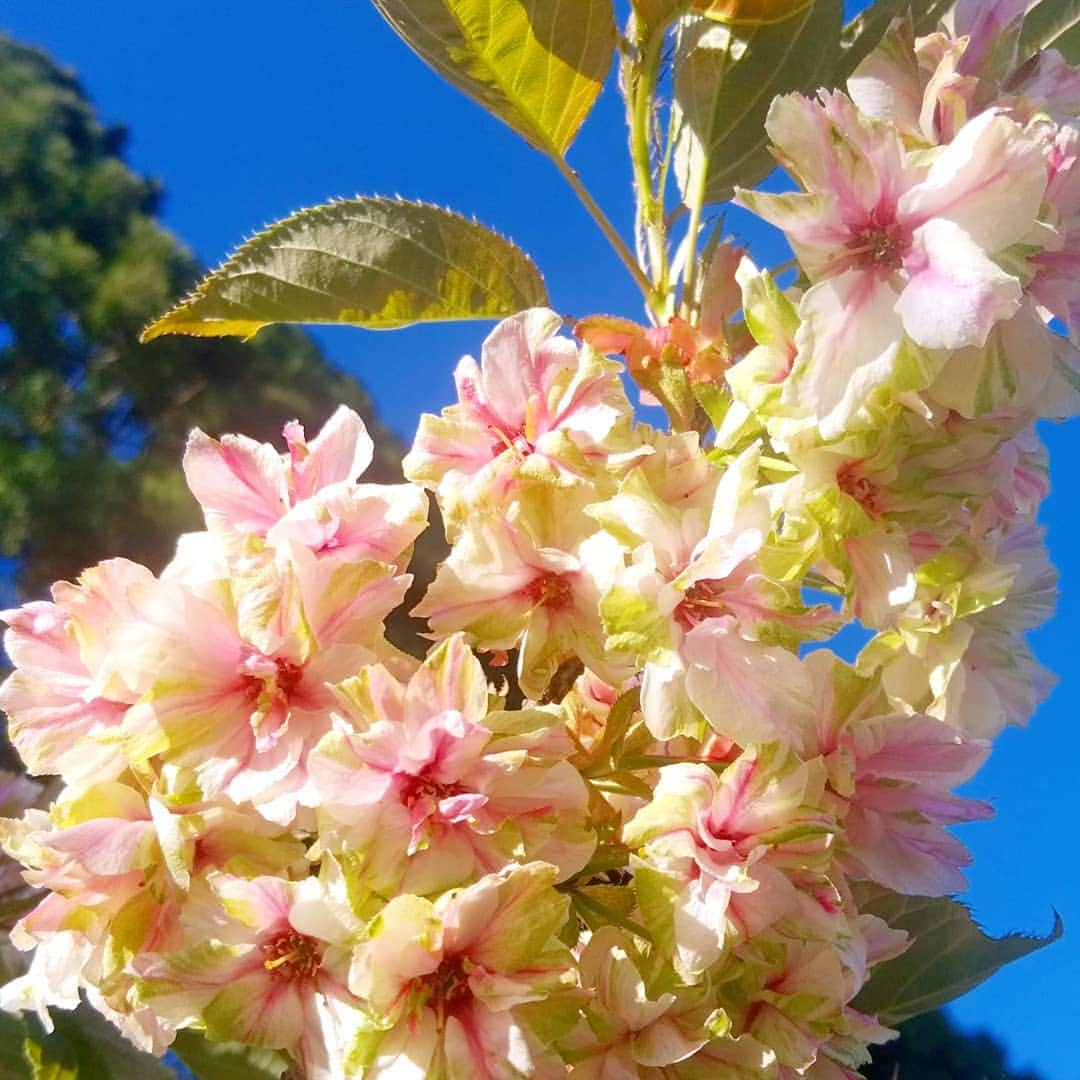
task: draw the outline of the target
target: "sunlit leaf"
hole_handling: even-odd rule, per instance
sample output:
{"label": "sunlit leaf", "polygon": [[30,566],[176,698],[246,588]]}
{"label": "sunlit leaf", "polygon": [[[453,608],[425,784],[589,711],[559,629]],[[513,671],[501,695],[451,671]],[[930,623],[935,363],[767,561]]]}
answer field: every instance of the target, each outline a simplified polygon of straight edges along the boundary
{"label": "sunlit leaf", "polygon": [[1071,64],[1080,64],[1080,0],[1034,0],[1026,15],[1022,33],[1020,50],[1022,58],[1040,50],[1054,48],[1061,52]]}
{"label": "sunlit leaf", "polygon": [[893,19],[911,12],[915,33],[920,34],[930,33],[937,26],[942,17],[954,7],[954,0],[877,0],[846,25],[842,32],[840,54],[834,77],[835,83],[840,86],[882,39]]}
{"label": "sunlit leaf", "polygon": [[875,967],[869,981],[853,1003],[857,1009],[877,1016],[881,1022],[890,1026],[946,1004],[983,982],[1001,967],[1057,940],[1064,930],[1058,916],[1050,933],[1042,938],[1013,933],[1000,939],[989,938],[976,924],[966,906],[946,898],[906,897],[876,885],[864,884],[856,889],[860,911],[883,918],[890,926],[907,931],[914,940],[902,955]]}
{"label": "sunlit leaf", "polygon": [[498,318],[547,302],[543,279],[531,260],[510,242],[477,223],[435,206],[376,197],[344,200],[304,210],[271,226],[240,247],[221,267],[203,280],[193,293],[143,332],[144,342],[170,332],[204,336],[250,336],[272,323],[343,323],[375,329],[399,328],[416,322]]}
{"label": "sunlit leaf", "polygon": [[269,1049],[211,1042],[193,1030],[184,1030],[178,1033],[172,1049],[176,1055],[199,1080],[278,1080],[290,1065],[282,1054]]}
{"label": "sunlit leaf", "polygon": [[675,61],[676,173],[683,200],[690,206],[703,192],[703,203],[714,203],[729,198],[735,185],[752,186],[765,177],[776,165],[768,149],[764,123],[771,101],[777,94],[794,91],[813,91],[826,83],[835,66],[843,10],[841,0],[821,0],[783,22],[755,27],[726,26],[703,18],[685,20],[680,29]]}
{"label": "sunlit leaf", "polygon": [[610,70],[616,40],[611,0],[374,0],[375,5],[403,39],[438,72],[512,127],[536,147],[559,158],[564,155],[592,107]]}

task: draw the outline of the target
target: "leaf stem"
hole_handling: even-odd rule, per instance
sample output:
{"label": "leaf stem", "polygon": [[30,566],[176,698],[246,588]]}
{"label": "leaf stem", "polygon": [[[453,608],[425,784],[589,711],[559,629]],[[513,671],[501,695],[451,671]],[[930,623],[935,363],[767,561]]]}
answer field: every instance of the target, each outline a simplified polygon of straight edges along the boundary
{"label": "leaf stem", "polygon": [[[662,159],[656,188],[661,212],[665,209],[665,195],[667,188],[674,155],[675,140],[677,135],[676,112],[673,106],[669,106],[669,114],[667,138],[664,154]],[[663,223],[665,230],[669,229],[672,223],[672,215],[664,213],[663,218]]]}
{"label": "leaf stem", "polygon": [[650,134],[652,110],[658,80],[665,33],[662,29],[649,31],[639,65],[631,64],[632,77],[629,81],[631,154],[634,171],[639,225],[644,232],[648,251],[650,268],[657,291],[665,302],[669,291],[666,234],[663,220],[662,191],[658,196],[654,188]]}
{"label": "leaf stem", "polygon": [[691,207],[686,239],[687,249],[684,276],[684,284],[681,299],[681,307],[685,317],[694,322],[699,306],[694,297],[694,290],[696,286],[697,264],[697,251],[704,200],[703,183],[695,194]]}
{"label": "leaf stem", "polygon": [[[689,321],[695,322],[699,306],[694,295],[697,281],[698,264],[697,253],[702,214],[706,200],[708,183],[708,163],[704,162],[694,179],[693,191],[688,202],[690,216],[685,240],[686,252],[683,274],[683,285],[680,300],[680,310]],[[726,76],[730,58],[730,51],[724,51],[717,82],[721,83]]]}
{"label": "leaf stem", "polygon": [[620,259],[626,267],[643,294],[647,303],[652,307],[655,299],[653,286],[639,264],[636,258],[607,216],[583,183],[579,175],[563,157],[559,156],[554,159],[559,170],[578,198],[605,236]]}

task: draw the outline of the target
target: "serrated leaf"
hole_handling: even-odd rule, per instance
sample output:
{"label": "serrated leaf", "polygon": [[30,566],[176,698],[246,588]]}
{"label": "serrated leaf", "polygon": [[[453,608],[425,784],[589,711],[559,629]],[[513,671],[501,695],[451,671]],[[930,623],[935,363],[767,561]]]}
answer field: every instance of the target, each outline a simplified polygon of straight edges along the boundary
{"label": "serrated leaf", "polygon": [[842,85],[866,56],[870,54],[884,36],[893,20],[910,12],[916,34],[925,34],[933,31],[941,19],[954,5],[954,0],[877,0],[846,25],[841,36],[840,54],[833,80],[836,85]]}
{"label": "serrated leaf", "polygon": [[610,69],[615,45],[615,24],[611,0],[374,0],[375,6],[412,49],[449,82],[465,92],[541,150],[556,157],[564,156],[599,94]]}
{"label": "serrated leaf", "polygon": [[903,954],[874,968],[869,981],[852,1004],[859,1010],[877,1016],[882,1023],[892,1026],[914,1016],[941,1007],[982,983],[1001,967],[1057,940],[1064,930],[1057,914],[1051,932],[1042,938],[1013,933],[997,940],[989,937],[976,924],[966,906],[948,898],[907,897],[875,885],[863,883],[855,889],[860,912],[878,916],[895,928],[907,931],[914,940]]}
{"label": "serrated leaf", "polygon": [[436,206],[377,197],[347,199],[300,211],[253,237],[196,287],[192,294],[142,332],[143,342],[171,333],[205,336],[250,336],[273,322],[347,324],[374,329],[393,329],[419,322],[501,318],[521,310],[548,303],[543,279],[532,261],[512,243],[482,225]]}
{"label": "serrated leaf", "polygon": [[[608,871],[625,869],[629,861],[629,850],[622,845],[614,841],[607,843],[603,843],[599,846],[587,865],[572,878],[570,883],[575,884],[580,881],[586,881],[597,875]],[[565,882],[556,887],[564,891],[567,886]]]}
{"label": "serrated leaf", "polygon": [[1021,37],[1020,56],[1025,58],[1041,50],[1053,48],[1061,52],[1071,64],[1080,64],[1080,0],[1036,0],[1030,6],[1025,18]]}
{"label": "serrated leaf", "polygon": [[188,1029],[179,1032],[172,1048],[175,1054],[199,1080],[278,1080],[290,1065],[284,1055],[269,1049],[232,1044],[211,1042],[195,1031]]}
{"label": "serrated leaf", "polygon": [[676,115],[676,176],[683,199],[690,206],[702,192],[704,205],[729,199],[734,186],[754,186],[774,168],[763,123],[775,95],[799,90],[810,92],[827,83],[835,70],[843,7],[841,0],[820,0],[784,22],[754,27],[726,26],[701,17],[683,20],[675,56],[674,107]]}

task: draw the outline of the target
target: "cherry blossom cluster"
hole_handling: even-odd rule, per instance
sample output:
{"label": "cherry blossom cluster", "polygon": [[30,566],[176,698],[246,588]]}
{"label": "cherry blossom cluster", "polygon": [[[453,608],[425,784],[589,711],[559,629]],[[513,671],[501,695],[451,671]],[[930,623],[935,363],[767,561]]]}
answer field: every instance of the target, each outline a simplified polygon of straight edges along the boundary
{"label": "cherry blossom cluster", "polygon": [[[4,617],[13,672],[0,692],[12,740],[32,774],[61,778],[52,806],[2,820],[0,840],[41,898],[12,933],[17,947],[35,952],[28,972],[0,990],[2,1007],[39,1011],[87,1000],[141,1047],[163,1054],[179,1029],[286,1052],[308,1080],[550,1077],[856,1080],[870,1046],[893,1036],[857,1003],[875,966],[902,953],[908,938],[863,908],[868,889],[937,897],[963,890],[968,853],[949,827],[989,817],[989,806],[954,793],[977,772],[1004,725],[1025,723],[1051,683],[1024,640],[1052,607],[1056,582],[1035,517],[1047,489],[1047,461],[1032,425],[1080,409],[1080,365],[1071,337],[1080,316],[1080,76],[1051,51],[1017,67],[1023,2],[959,3],[954,27],[916,40],[902,19],[841,91],[775,101],[768,135],[799,190],[738,193],[738,202],[785,231],[800,271],[790,288],[723,245],[706,273],[708,317],[646,329],[599,316],[566,333],[560,315],[538,308],[507,319],[455,371],[457,403],[422,420],[399,486],[360,482],[373,450],[360,418],[341,408],[314,438],[287,424],[284,452],[240,436],[191,435],[183,469],[206,518],[161,574],[115,558]],[[433,644],[422,661],[387,641],[386,618],[404,602],[413,544],[426,525],[433,494],[451,547],[417,608]],[[624,381],[626,371],[673,415],[670,431],[637,421]],[[867,642],[847,661],[827,643],[857,623]]]}

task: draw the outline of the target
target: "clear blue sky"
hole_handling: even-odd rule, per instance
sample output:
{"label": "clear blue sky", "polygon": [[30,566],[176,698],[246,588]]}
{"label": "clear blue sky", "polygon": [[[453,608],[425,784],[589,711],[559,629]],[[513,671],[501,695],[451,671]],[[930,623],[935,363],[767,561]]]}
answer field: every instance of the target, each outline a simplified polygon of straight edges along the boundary
{"label": "clear blue sky", "polygon": [[[552,167],[504,127],[437,79],[398,41],[367,0],[182,0],[136,4],[126,0],[9,0],[0,7],[0,30],[44,48],[78,73],[106,121],[126,124],[132,133],[129,161],[165,184],[164,220],[206,263],[216,263],[248,234],[300,207],[354,193],[400,194],[453,207],[501,230],[532,255],[546,274],[553,303],[563,313],[611,312],[640,317],[640,304],[624,271]],[[1057,945],[1008,969],[958,1003],[952,1012],[966,1028],[986,1027],[1011,1047],[1013,1066],[1037,1067],[1047,1080],[1075,1080],[1080,1074],[1080,1008],[1074,982],[1080,969],[1080,845],[1078,834],[1080,720],[1080,546],[1074,541],[1080,526],[1080,425],[1044,431],[1052,453],[1053,494],[1043,515],[1064,593],[1057,618],[1035,637],[1040,658],[1061,676],[1061,685],[1027,730],[1007,732],[971,792],[995,802],[999,818],[963,831],[976,856],[968,899],[989,931],[1048,930],[1055,907],[1066,921],[1066,938]],[[421,411],[437,411],[452,395],[451,370],[459,354],[477,350],[487,328],[481,323],[377,333],[343,329],[318,333],[334,362],[364,381],[385,418],[407,439]],[[620,103],[609,91],[570,156],[616,222],[628,228],[631,206]],[[765,264],[779,260],[776,244],[733,215],[731,225]]]}

